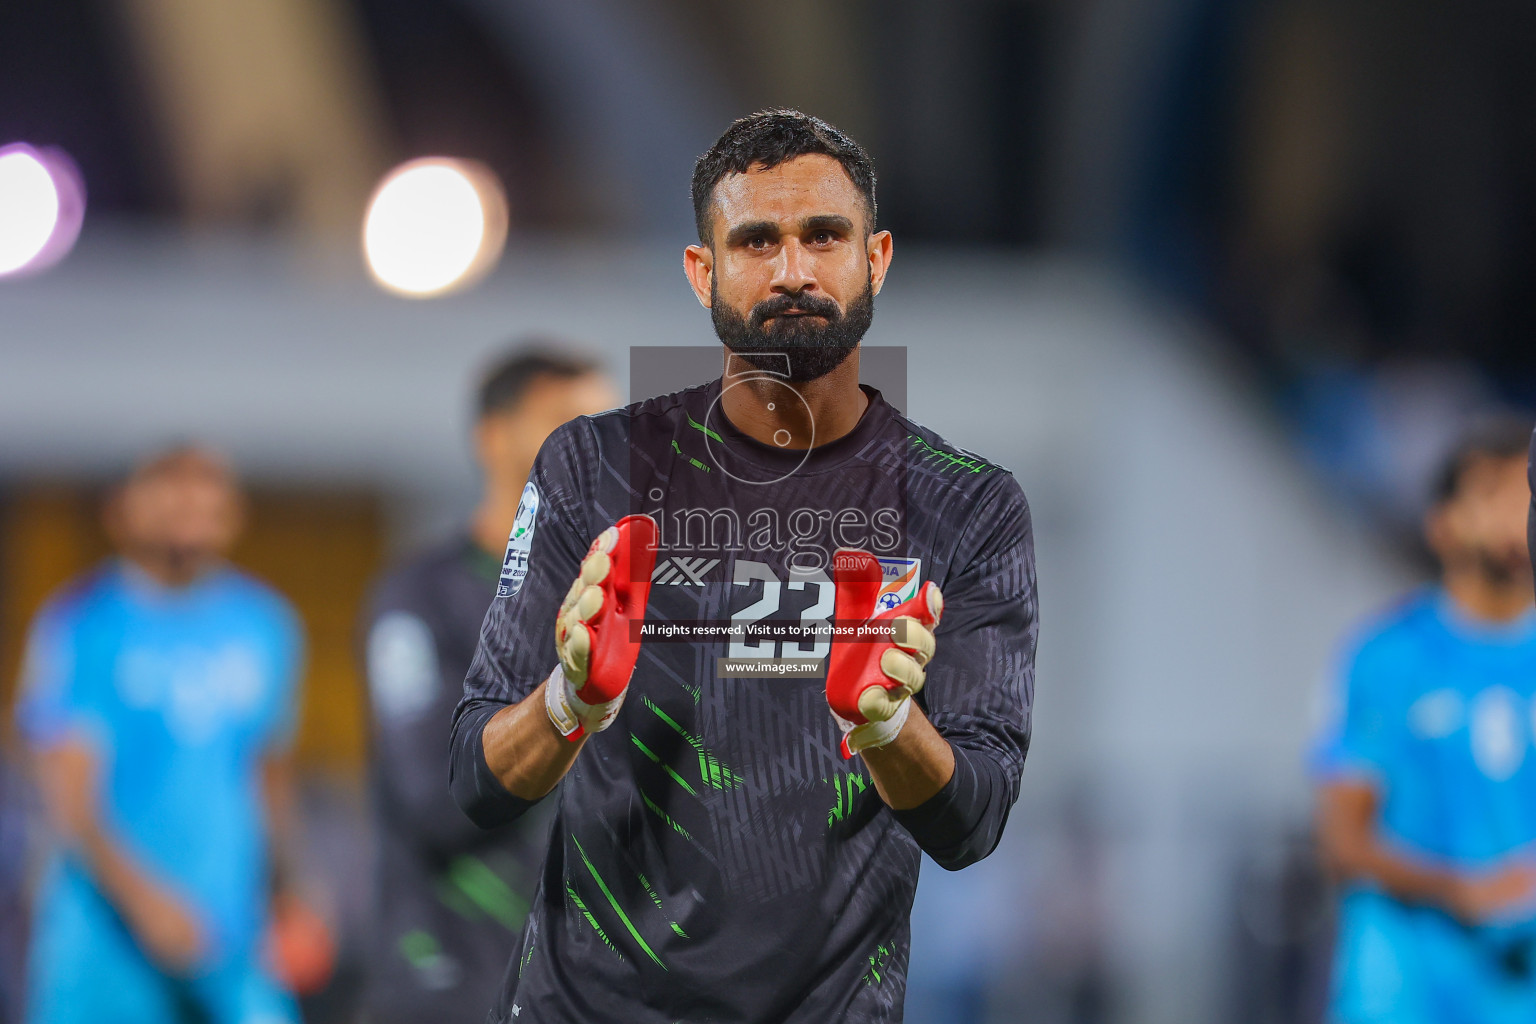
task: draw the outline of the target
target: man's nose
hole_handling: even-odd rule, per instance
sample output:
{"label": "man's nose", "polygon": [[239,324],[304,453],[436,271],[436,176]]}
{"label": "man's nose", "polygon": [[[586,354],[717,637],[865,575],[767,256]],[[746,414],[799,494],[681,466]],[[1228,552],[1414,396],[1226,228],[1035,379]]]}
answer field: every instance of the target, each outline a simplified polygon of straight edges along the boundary
{"label": "man's nose", "polygon": [[793,294],[816,290],[816,283],[812,268],[812,261],[798,239],[790,238],[782,246],[775,260],[774,275],[771,286],[775,292]]}

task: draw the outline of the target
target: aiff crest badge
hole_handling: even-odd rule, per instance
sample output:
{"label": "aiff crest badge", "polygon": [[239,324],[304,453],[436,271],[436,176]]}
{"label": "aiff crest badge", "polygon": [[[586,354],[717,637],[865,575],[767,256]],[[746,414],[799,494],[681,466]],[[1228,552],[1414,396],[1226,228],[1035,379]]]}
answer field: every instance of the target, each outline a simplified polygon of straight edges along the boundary
{"label": "aiff crest badge", "polygon": [[535,484],[529,480],[523,491],[502,565],[497,592],[498,599],[517,595],[527,574],[532,541],[536,525],[540,494]]}
{"label": "aiff crest badge", "polygon": [[921,558],[877,558],[882,570],[882,587],[876,602],[876,613],[894,608],[917,594],[921,581]]}

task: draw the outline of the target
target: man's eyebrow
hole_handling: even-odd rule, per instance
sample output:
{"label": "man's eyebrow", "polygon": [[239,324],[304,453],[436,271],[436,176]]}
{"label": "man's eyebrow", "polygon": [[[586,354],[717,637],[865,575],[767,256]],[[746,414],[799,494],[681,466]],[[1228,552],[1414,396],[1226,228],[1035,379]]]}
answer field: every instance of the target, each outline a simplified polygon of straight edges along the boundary
{"label": "man's eyebrow", "polygon": [[726,245],[737,245],[751,238],[759,235],[774,239],[778,238],[780,232],[777,223],[765,220],[739,224],[728,232],[725,241]]}
{"label": "man's eyebrow", "polygon": [[819,230],[831,230],[840,232],[844,234],[852,234],[854,225],[850,219],[841,215],[827,214],[808,217],[801,222],[801,233],[806,233]]}

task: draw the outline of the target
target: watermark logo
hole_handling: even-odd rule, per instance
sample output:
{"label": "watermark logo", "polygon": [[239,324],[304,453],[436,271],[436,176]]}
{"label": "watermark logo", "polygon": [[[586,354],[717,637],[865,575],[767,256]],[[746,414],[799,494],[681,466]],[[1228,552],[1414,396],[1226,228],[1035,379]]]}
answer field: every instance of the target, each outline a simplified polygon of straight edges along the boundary
{"label": "watermark logo", "polygon": [[[903,542],[903,510],[894,507],[837,509],[806,507],[782,509],[770,506],[753,509],[687,507],[668,510],[659,506],[647,512],[658,524],[657,548],[678,552],[708,552],[702,557],[687,559],[679,555],[658,564],[652,583],[702,583],[702,577],[719,563],[710,556],[775,552],[783,555],[793,572],[823,571],[831,562],[831,551],[836,548],[865,549],[878,554],[899,550]],[[894,583],[916,565],[915,559],[881,558],[886,583]],[[661,503],[666,495],[657,487],[648,493],[650,500]]]}

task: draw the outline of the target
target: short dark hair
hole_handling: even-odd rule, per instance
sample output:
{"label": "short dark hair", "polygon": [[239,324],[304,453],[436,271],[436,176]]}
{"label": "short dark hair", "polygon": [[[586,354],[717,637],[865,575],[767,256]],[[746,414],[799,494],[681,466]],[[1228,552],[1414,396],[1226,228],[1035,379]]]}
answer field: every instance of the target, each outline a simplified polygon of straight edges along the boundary
{"label": "short dark hair", "polygon": [[876,178],[872,161],[866,151],[847,134],[823,120],[794,109],[776,108],[755,113],[734,121],[707,152],[696,160],[690,188],[700,243],[712,247],[711,212],[714,189],[728,173],[745,173],[758,165],[768,170],[803,155],[820,154],[836,158],[864,199],[868,227],[873,230],[876,214]]}
{"label": "short dark hair", "polygon": [[1530,418],[1508,413],[1501,413],[1480,418],[1464,431],[1443,461],[1433,483],[1432,500],[1433,505],[1443,504],[1457,497],[1467,472],[1473,463],[1483,459],[1509,459],[1526,456],[1532,440],[1532,422]]}
{"label": "short dark hair", "polygon": [[595,373],[599,368],[595,361],[563,351],[568,346],[556,340],[544,338],[523,339],[517,347],[494,362],[483,375],[477,393],[476,414],[479,419],[516,408],[538,378],[573,379]]}

